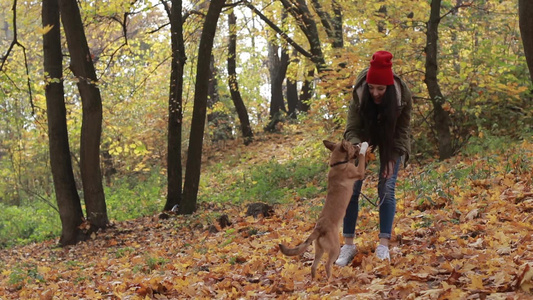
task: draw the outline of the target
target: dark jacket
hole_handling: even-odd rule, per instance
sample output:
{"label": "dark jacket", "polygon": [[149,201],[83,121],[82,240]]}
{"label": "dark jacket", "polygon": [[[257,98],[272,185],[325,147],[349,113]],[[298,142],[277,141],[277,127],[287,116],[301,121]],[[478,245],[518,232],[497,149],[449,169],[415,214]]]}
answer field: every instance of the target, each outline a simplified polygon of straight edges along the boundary
{"label": "dark jacket", "polygon": [[[398,98],[398,106],[399,114],[396,125],[394,136],[394,141],[393,158],[395,162],[401,156],[405,155],[405,163],[408,159],[410,154],[410,123],[412,107],[412,96],[411,92],[404,81],[399,77],[394,74],[394,84]],[[353,92],[353,97],[350,103],[346,127],[344,134],[344,138],[353,144],[357,144],[363,142],[364,123],[359,114],[359,109],[361,102],[363,88],[366,83],[367,68],[358,75]]]}

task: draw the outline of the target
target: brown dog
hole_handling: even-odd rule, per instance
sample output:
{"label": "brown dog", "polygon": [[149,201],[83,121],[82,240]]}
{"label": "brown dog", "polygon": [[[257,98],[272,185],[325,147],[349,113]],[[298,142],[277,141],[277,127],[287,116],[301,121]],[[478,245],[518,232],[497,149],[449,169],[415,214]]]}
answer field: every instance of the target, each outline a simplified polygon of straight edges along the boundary
{"label": "brown dog", "polygon": [[[364,179],[365,167],[365,156],[368,146],[366,142],[362,143],[356,148],[352,144],[345,140],[336,144],[332,142],[324,140],[323,143],[328,149],[332,151],[330,159],[330,169],[328,175],[328,183],[326,201],[313,231],[306,241],[293,248],[288,248],[282,244],[278,244],[282,253],[288,256],[298,255],[304,252],[311,243],[316,240],[315,245],[315,257],[311,269],[311,277],[315,278],[317,266],[324,252],[328,252],[328,259],[325,267],[328,280],[331,275],[331,267],[338,256],[340,251],[339,228],[343,219],[353,191],[353,186],[356,180]],[[359,154],[359,162],[356,168],[354,160]]]}

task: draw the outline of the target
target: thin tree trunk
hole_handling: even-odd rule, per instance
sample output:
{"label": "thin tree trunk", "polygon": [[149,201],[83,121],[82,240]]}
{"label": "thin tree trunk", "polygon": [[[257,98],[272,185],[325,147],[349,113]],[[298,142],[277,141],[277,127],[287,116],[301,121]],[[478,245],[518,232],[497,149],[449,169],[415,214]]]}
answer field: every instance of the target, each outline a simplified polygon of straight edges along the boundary
{"label": "thin tree trunk", "polygon": [[238,83],[236,71],[236,45],[237,41],[236,28],[236,18],[234,13],[232,10],[228,18],[228,24],[230,30],[228,52],[228,69],[229,87],[232,99],[234,104],[240,121],[244,144],[247,145],[253,141],[253,133],[251,127],[247,110],[240,93]]}
{"label": "thin tree trunk", "polygon": [[292,1],[286,0],[281,0],[281,2],[285,8],[297,21],[298,25],[306,37],[310,45],[311,59],[316,66],[319,73],[321,73],[327,69],[323,53],[317,26],[309,9],[305,0],[296,0]]}
{"label": "thin tree trunk", "polygon": [[[218,92],[218,82],[217,77],[218,71],[215,65],[215,59],[212,54],[209,60],[210,62],[209,66],[210,66],[209,76],[208,83],[209,81],[208,88],[207,108],[212,109],[214,105],[220,101],[220,98]],[[217,113],[212,113],[207,115],[208,122],[214,120],[221,114]]]}
{"label": "thin tree trunk", "polygon": [[269,57],[269,68],[271,84],[271,95],[270,114],[270,118],[273,119],[282,111],[286,111],[284,102],[283,93],[283,82],[285,78],[286,72],[288,65],[288,56],[285,50],[281,50],[281,58],[278,53],[280,46],[276,45],[269,41],[268,49]]}
{"label": "thin tree trunk", "polygon": [[208,92],[207,107],[210,111],[207,115],[208,127],[211,131],[209,134],[212,142],[224,141],[229,139],[233,139],[233,128],[230,124],[230,120],[231,116],[224,112],[212,110],[215,105],[220,102],[219,90],[217,77],[219,72],[215,64],[215,59],[214,55],[211,55],[210,64]]}
{"label": "thin tree trunk", "polygon": [[[266,128],[270,131],[274,130],[275,126],[281,119],[281,111],[288,112],[285,108],[283,93],[283,82],[285,79],[287,70],[289,63],[289,57],[287,53],[287,44],[280,47],[276,41],[270,41],[268,45],[269,67],[271,86],[270,123]],[[288,15],[286,11],[283,11],[281,18],[283,23],[285,23]]]}
{"label": "thin tree trunk", "polygon": [[198,56],[199,57],[196,76],[194,104],[188,153],[182,203],[179,208],[179,214],[192,214],[196,209],[201,167],[202,148],[205,125],[208,87],[209,71],[210,69],[209,64],[218,20],[225,0],[211,0],[205,20],[200,41]]}
{"label": "thin tree trunk", "polygon": [[295,119],[297,118],[298,101],[299,101],[298,95],[297,84],[295,80],[287,77],[286,84],[286,93],[288,108],[288,114],[290,118]]}
{"label": "thin tree trunk", "polygon": [[[386,24],[385,19],[387,15],[387,8],[386,4],[382,4],[384,5],[381,5],[378,11],[376,11],[376,13],[379,17],[379,19],[377,23],[377,28],[379,33],[384,34],[386,34]],[[384,2],[384,0],[379,0],[379,2]]]}
{"label": "thin tree trunk", "polygon": [[448,112],[444,110],[442,106],[445,102],[445,99],[440,89],[437,78],[438,68],[437,60],[438,46],[438,26],[440,22],[440,14],[441,0],[433,0],[431,3],[431,12],[427,28],[426,58],[425,69],[426,67],[425,81],[434,109],[434,113],[433,117],[437,134],[437,139],[440,159],[445,159],[450,158],[453,154],[452,139],[450,131],[451,120]]}
{"label": "thin tree trunk", "polygon": [[100,92],[97,86],[96,74],[87,42],[78,5],[75,0],[59,0],[60,12],[70,54],[71,68],[78,81],[77,85],[81,96],[83,113],[82,120],[80,155],[81,174],[87,214],[87,218],[95,229],[104,228],[109,224],[101,176],[99,151],[102,125],[102,102]]}
{"label": "thin tree trunk", "polygon": [[338,1],[333,0],[332,3],[334,16],[332,19],[332,24],[334,35],[333,44],[333,48],[340,49],[344,47],[343,32],[343,19],[342,8],[338,2]]}
{"label": "thin tree trunk", "polygon": [[316,0],[311,0],[312,4],[319,17],[329,39],[334,49],[339,49],[343,48],[343,26],[342,28],[343,21],[342,8],[338,1],[332,0],[331,2],[333,13],[333,17],[331,17],[327,11],[321,5],[320,1]]}
{"label": "thin tree trunk", "polygon": [[85,239],[85,236],[80,228],[84,218],[79,196],[77,192],[70,155],[63,84],[61,40],[60,33],[60,21],[58,0],[43,0],[42,7],[42,19],[43,27],[52,26],[51,30],[43,36],[44,70],[47,75],[45,90],[47,110],[50,161],[57,202],[62,226],[62,232],[59,242],[62,246],[75,244]]}
{"label": "thin tree trunk", "polygon": [[182,198],[182,172],[181,153],[182,149],[181,145],[182,133],[182,110],[183,79],[184,67],[186,60],[183,37],[182,0],[172,0],[172,5],[169,16],[170,17],[171,35],[172,58],[171,69],[170,83],[168,133],[167,176],[167,199],[164,210],[169,211],[176,205],[180,205]]}
{"label": "thin tree trunk", "polygon": [[[296,119],[299,112],[304,112],[304,108],[301,102],[301,98],[298,91],[297,80],[296,78],[287,77],[286,85],[287,89],[286,93],[288,108],[288,113],[290,118]],[[293,49],[289,64],[293,64],[297,65],[300,63],[299,54],[297,50]]]}
{"label": "thin tree trunk", "polygon": [[529,70],[530,76],[533,83],[533,17],[532,19],[533,11],[533,0],[519,0],[519,25],[526,59]]}
{"label": "thin tree trunk", "polygon": [[306,77],[304,81],[301,93],[300,99],[301,111],[306,112],[308,112],[310,108],[310,100],[311,100],[314,88],[313,83],[314,73],[314,69],[309,69]]}

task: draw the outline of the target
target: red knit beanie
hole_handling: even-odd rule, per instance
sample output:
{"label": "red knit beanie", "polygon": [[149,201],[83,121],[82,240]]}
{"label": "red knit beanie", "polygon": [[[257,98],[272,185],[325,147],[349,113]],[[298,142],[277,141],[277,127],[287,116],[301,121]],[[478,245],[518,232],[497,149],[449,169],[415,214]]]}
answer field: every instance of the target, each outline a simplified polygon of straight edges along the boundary
{"label": "red knit beanie", "polygon": [[366,78],[366,82],[370,84],[383,85],[393,85],[394,81],[392,69],[392,61],[393,56],[390,52],[384,51],[378,51],[373,54],[369,69]]}

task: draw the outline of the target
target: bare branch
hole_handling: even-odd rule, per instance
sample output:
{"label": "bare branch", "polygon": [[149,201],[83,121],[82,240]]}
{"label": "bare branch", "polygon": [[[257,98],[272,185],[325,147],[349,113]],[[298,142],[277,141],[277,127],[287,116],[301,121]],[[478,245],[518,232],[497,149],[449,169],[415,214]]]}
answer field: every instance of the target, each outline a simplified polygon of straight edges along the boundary
{"label": "bare branch", "polygon": [[29,100],[31,107],[33,116],[35,113],[35,109],[32,97],[31,80],[30,81],[29,69],[26,52],[26,48],[18,42],[17,29],[17,16],[16,12],[17,0],[14,0],[12,9],[13,13],[13,40],[10,45],[6,54],[2,57],[2,61],[0,65],[0,70],[1,72],[11,52],[15,45],[19,46],[23,50],[24,60],[26,72],[28,89],[29,93]]}
{"label": "bare branch", "polygon": [[[192,15],[198,15],[204,17],[205,17],[205,14],[199,11],[195,10],[190,10],[185,13],[182,18],[182,23],[185,23],[188,18]],[[149,34],[153,34],[170,25],[170,22],[164,23],[166,24],[161,25],[157,28],[146,33]],[[167,1],[163,0],[160,1],[163,5],[169,19],[170,19],[170,8],[168,5]]]}
{"label": "bare branch", "polygon": [[461,3],[455,6],[439,18],[441,19],[441,20],[447,16],[448,15],[456,12],[461,8],[470,7],[472,6],[472,2],[468,2],[470,3]]}
{"label": "bare branch", "polygon": [[266,23],[277,33],[284,39],[300,53],[306,57],[311,58],[312,56],[313,55],[304,49],[298,44],[293,40],[282,30],[275,24],[271,21],[248,1],[244,1],[245,5],[249,8],[255,13]]}

